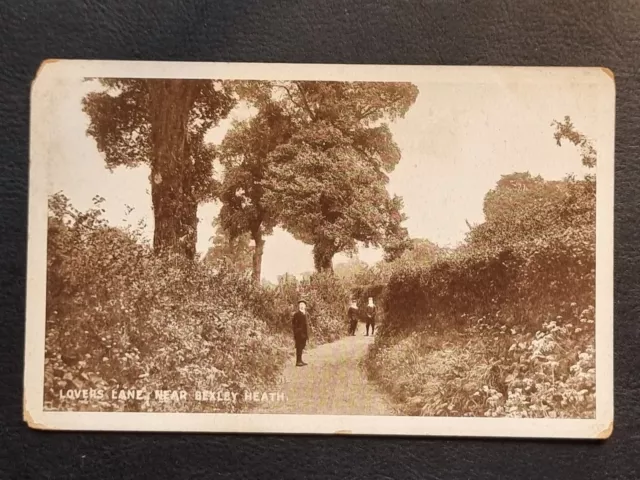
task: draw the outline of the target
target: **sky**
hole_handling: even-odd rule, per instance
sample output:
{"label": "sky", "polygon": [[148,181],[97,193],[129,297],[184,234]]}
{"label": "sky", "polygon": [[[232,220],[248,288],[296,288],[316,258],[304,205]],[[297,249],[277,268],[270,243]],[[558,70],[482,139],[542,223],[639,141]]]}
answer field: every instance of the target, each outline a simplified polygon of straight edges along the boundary
{"label": "sky", "polygon": [[[405,223],[411,237],[428,239],[442,246],[454,247],[462,241],[468,229],[466,222],[473,224],[483,222],[482,208],[484,196],[504,174],[527,171],[549,180],[562,178],[571,173],[579,175],[587,171],[581,164],[578,150],[570,144],[556,145],[551,122],[569,115],[577,129],[588,136],[598,134],[598,102],[589,102],[589,89],[598,87],[553,84],[439,83],[424,81],[416,84],[420,92],[416,101],[404,118],[389,125],[403,157],[390,176],[388,191],[403,197],[408,219]],[[67,78],[59,81],[52,104],[53,112],[49,158],[49,194],[62,191],[79,210],[92,208],[92,198],[98,194],[105,198],[105,218],[114,226],[134,225],[144,218],[148,239],[154,237],[148,167],[107,169],[92,137],[85,135],[89,119],[82,111],[81,100],[97,85],[78,79]],[[262,269],[264,278],[273,282],[284,273],[299,274],[313,270],[312,247],[296,240],[285,231],[278,229],[266,240]],[[200,205],[197,250],[202,253],[207,251],[213,231],[211,224],[221,207],[215,203]],[[240,107],[206,135],[209,142],[220,143],[234,118],[241,120],[252,114],[246,107]],[[360,248],[359,259],[371,264],[383,258],[381,250]],[[349,260],[341,254],[334,257],[334,264]],[[126,216],[127,206],[134,210]]]}

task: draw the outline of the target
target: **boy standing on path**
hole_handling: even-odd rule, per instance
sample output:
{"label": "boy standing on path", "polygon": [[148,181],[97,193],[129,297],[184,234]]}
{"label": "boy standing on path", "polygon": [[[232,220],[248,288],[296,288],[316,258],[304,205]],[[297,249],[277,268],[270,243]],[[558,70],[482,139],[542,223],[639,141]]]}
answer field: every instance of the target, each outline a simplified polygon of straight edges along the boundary
{"label": "boy standing on path", "polygon": [[369,334],[369,329],[371,326],[371,334],[374,334],[375,327],[376,307],[373,302],[373,298],[369,296],[368,300],[368,304],[365,309],[366,321],[366,336],[370,335]]}
{"label": "boy standing on path", "polygon": [[298,309],[294,314],[292,320],[293,333],[294,337],[296,352],[296,366],[300,367],[307,365],[302,359],[302,353],[306,345],[308,337],[306,309],[306,301],[302,300],[299,300],[298,305]]}
{"label": "boy standing on path", "polygon": [[347,312],[348,319],[349,323],[349,327],[348,334],[354,336],[356,331],[358,322],[358,311],[357,302],[354,300],[352,300]]}

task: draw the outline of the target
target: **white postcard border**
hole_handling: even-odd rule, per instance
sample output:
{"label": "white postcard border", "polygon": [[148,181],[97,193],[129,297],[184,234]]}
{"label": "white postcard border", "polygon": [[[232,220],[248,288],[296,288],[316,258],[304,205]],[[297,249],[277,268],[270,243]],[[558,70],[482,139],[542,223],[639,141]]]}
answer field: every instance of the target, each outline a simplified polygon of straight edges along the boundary
{"label": "white postcard border", "polygon": [[[607,438],[613,430],[613,256],[615,86],[612,73],[605,68],[547,67],[420,66],[164,62],[118,61],[49,60],[43,63],[32,85],[26,320],[26,334],[24,384],[24,418],[32,428],[62,430],[166,431],[191,432],[410,435],[488,437]],[[47,153],[50,144],[47,125],[60,119],[50,118],[52,98],[47,95],[47,87],[67,77],[182,78],[254,79],[269,80],[412,81],[428,78],[432,81],[455,83],[492,83],[531,82],[542,86],[547,83],[592,83],[601,86],[603,92],[599,96],[602,126],[595,139],[598,152],[596,216],[596,418],[586,420],[447,417],[374,416],[190,413],[62,412],[43,411],[44,378],[47,210]]]}

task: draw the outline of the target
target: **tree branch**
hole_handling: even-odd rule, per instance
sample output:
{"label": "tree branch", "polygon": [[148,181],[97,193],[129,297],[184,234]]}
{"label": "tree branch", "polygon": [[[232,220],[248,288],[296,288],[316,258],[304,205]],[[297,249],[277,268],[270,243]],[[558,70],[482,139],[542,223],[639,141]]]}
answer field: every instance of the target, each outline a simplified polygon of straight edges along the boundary
{"label": "tree branch", "polygon": [[306,109],[304,105],[299,104],[294,98],[292,94],[290,89],[287,86],[279,84],[276,84],[275,86],[283,89],[286,91],[287,95],[292,103],[297,107],[302,110],[307,112],[313,121],[314,120],[315,120],[313,113],[308,108],[308,104]]}
{"label": "tree branch", "polygon": [[312,110],[308,103],[307,99],[301,84],[299,83],[301,82],[294,82],[294,83],[298,88],[299,91],[301,95],[307,111],[314,122],[317,118],[315,114]]}

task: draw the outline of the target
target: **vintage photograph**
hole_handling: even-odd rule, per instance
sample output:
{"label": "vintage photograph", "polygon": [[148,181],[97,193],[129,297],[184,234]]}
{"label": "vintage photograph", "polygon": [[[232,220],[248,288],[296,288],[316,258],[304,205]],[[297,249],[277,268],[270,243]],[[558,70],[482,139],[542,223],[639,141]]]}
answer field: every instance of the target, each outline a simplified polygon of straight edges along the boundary
{"label": "vintage photograph", "polygon": [[31,159],[25,383],[25,421],[42,429],[573,437],[607,438],[613,427],[613,193],[615,85],[610,71],[596,68],[431,67],[64,61],[45,62],[32,85]]}

